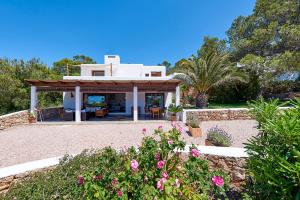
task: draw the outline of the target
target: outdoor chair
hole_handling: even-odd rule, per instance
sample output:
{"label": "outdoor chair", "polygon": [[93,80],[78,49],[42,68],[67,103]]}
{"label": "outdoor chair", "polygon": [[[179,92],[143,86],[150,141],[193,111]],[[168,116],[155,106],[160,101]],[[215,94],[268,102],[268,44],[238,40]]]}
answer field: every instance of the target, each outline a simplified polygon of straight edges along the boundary
{"label": "outdoor chair", "polygon": [[160,108],[156,107],[157,108],[152,108],[151,110],[152,114],[152,118],[155,118],[156,115],[158,119],[160,116]]}
{"label": "outdoor chair", "polygon": [[64,119],[66,121],[73,121],[74,119],[74,114],[73,110],[64,110],[63,120]]}

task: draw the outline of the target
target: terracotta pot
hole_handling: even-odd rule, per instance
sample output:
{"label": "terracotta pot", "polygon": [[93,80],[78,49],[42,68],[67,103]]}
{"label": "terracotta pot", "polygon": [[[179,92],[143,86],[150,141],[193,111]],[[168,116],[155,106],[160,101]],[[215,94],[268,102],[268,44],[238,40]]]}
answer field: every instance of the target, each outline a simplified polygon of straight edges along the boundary
{"label": "terracotta pot", "polygon": [[36,123],[36,119],[33,117],[29,117],[28,120],[29,123]]}
{"label": "terracotta pot", "polygon": [[175,115],[171,115],[171,121],[177,121],[177,116]]}
{"label": "terracotta pot", "polygon": [[205,139],[205,145],[208,146],[215,146],[207,139]]}
{"label": "terracotta pot", "polygon": [[190,126],[189,127],[189,132],[191,133],[192,137],[201,137],[202,136],[202,132],[200,127],[198,128],[194,128]]}

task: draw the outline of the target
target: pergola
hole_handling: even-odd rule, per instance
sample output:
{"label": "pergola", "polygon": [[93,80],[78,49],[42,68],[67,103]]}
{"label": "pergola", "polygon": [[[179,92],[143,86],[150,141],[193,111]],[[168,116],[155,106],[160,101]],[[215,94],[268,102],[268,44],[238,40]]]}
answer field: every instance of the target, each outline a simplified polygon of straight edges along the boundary
{"label": "pergola", "polygon": [[176,94],[175,102],[176,106],[180,105],[180,90],[179,85],[180,81],[175,79],[165,80],[44,80],[29,79],[25,80],[31,87],[31,104],[30,109],[33,113],[37,105],[37,92],[46,91],[57,91],[66,92],[75,91],[75,122],[81,122],[81,102],[80,93],[83,92],[133,92],[133,120],[136,121],[138,120],[138,91],[165,92],[175,92]]}

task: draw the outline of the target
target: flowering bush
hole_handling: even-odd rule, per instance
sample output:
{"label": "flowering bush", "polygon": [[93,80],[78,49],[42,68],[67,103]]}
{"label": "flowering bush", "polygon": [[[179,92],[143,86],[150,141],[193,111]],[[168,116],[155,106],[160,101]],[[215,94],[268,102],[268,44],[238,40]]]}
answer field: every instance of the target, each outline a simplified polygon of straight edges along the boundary
{"label": "flowering bush", "polygon": [[179,139],[183,128],[177,124],[172,124],[173,128],[169,132],[164,132],[161,126],[156,130],[153,137],[144,137],[142,144],[138,149],[132,147],[125,151],[117,152],[110,148],[104,150],[97,169],[94,173],[88,173],[78,176],[77,184],[83,188],[84,194],[87,199],[183,199],[199,199],[220,198],[225,194],[225,190],[228,186],[228,176],[221,171],[210,171],[206,160],[200,158],[200,153],[196,147],[192,146],[187,159],[185,159],[176,150],[183,150],[185,146],[184,142]]}

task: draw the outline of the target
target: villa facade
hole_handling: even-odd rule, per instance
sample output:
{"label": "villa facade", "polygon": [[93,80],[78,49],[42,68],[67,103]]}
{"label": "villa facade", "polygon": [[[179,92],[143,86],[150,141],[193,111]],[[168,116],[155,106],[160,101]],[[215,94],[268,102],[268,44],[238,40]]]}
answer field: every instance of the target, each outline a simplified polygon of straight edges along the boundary
{"label": "villa facade", "polygon": [[65,112],[69,111],[74,113],[74,120],[79,123],[82,119],[82,113],[92,113],[97,116],[104,117],[107,115],[123,115],[132,116],[133,120],[137,121],[140,115],[144,115],[159,107],[159,114],[166,112],[166,108],[173,103],[180,105],[180,98],[179,81],[174,79],[172,75],[167,76],[165,66],[146,66],[142,64],[121,64],[119,55],[104,55],[104,64],[80,64],[81,71],[80,76],[64,76],[62,80],[26,80],[31,86],[31,111],[33,112],[37,106],[37,92],[50,91],[63,91],[63,105]]}

